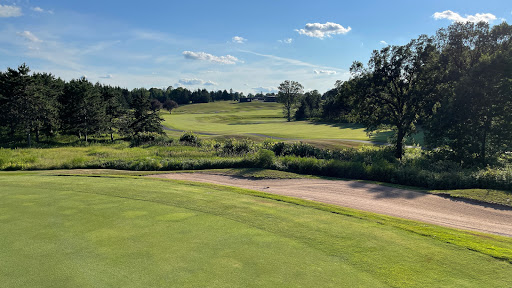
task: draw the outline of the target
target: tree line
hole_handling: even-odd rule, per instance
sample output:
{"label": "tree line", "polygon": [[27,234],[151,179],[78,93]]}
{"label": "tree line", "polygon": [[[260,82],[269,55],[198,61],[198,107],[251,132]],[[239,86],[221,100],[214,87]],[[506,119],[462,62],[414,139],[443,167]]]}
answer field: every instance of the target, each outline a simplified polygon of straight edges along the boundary
{"label": "tree line", "polygon": [[114,135],[130,138],[138,134],[147,132],[162,133],[161,119],[158,114],[161,109],[165,109],[170,112],[179,105],[193,103],[203,103],[221,100],[235,100],[244,95],[237,92],[222,90],[209,92],[205,89],[193,91],[180,87],[173,89],[171,85],[167,89],[153,88],[149,89],[137,88],[132,90],[104,85],[98,83],[94,84],[85,78],[75,79],[68,82],[47,73],[31,73],[28,65],[22,64],[16,69],[9,68],[4,72],[0,72],[0,142],[9,143],[25,142],[30,146],[33,141],[40,142],[43,136],[46,141],[58,134],[67,135],[74,135],[87,142],[91,135],[110,135],[110,139],[114,141]]}
{"label": "tree line", "polygon": [[[322,102],[316,90],[302,95],[302,85],[293,81],[285,81],[279,89],[279,99],[284,105],[286,118],[291,119],[289,107],[295,107],[295,119],[316,117],[332,121],[348,121],[362,123],[371,131],[382,129],[392,129],[395,156],[400,159],[404,152],[404,140],[420,130],[424,133],[425,148],[444,153],[445,157],[465,165],[485,164],[491,159],[511,151],[512,145],[512,27],[505,22],[491,27],[488,23],[462,23],[456,22],[448,27],[440,29],[432,36],[422,35],[404,45],[388,46],[373,52],[367,65],[357,61],[350,67],[351,77],[348,81],[337,81],[334,89],[324,93]],[[289,100],[289,85],[297,87],[292,106]]]}

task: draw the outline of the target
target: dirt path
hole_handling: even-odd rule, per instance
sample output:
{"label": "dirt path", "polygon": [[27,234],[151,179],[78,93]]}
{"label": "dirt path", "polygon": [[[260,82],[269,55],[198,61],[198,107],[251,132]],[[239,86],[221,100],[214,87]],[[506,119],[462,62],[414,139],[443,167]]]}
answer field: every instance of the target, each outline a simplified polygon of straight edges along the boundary
{"label": "dirt path", "polygon": [[153,177],[194,181],[233,186],[322,202],[402,218],[420,221],[454,228],[484,232],[512,237],[512,208],[501,207],[497,206],[473,204],[415,191],[353,181],[342,181],[315,179],[285,179],[255,180],[214,174],[196,173],[173,173],[149,176]]}

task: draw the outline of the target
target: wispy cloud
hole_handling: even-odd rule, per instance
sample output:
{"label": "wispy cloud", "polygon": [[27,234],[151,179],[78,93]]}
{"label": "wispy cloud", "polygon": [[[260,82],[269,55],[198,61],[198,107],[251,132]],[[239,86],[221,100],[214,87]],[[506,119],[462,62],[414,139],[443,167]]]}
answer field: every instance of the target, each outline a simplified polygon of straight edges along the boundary
{"label": "wispy cloud", "polygon": [[201,79],[194,78],[190,79],[189,78],[179,79],[179,84],[180,84],[188,86],[195,86],[199,85],[212,86],[217,86],[218,84],[214,82],[209,80],[207,81],[205,81]]}
{"label": "wispy cloud", "polygon": [[311,37],[323,39],[326,37],[330,38],[332,34],[333,35],[340,34],[346,34],[351,30],[351,26],[346,28],[339,24],[331,22],[326,22],[325,24],[317,23],[307,23],[303,29],[295,29],[299,34],[304,35]]}
{"label": "wispy cloud", "polygon": [[338,68],[328,67],[313,64],[294,59],[276,56],[275,55],[263,54],[251,51],[245,50],[238,50],[241,52],[247,53],[267,58],[271,59],[275,61],[279,61],[285,63],[298,66],[309,67],[319,69],[335,69],[339,70]]}
{"label": "wispy cloud", "polygon": [[116,40],[112,41],[103,41],[92,45],[86,48],[82,51],[81,50],[81,54],[92,54],[96,52],[102,51],[115,45],[120,43],[122,41]]}
{"label": "wispy cloud", "polygon": [[379,42],[379,43],[383,45],[387,45],[385,46],[389,45],[386,41],[382,40]]}
{"label": "wispy cloud", "polygon": [[292,38],[286,38],[288,39],[278,40],[279,43],[291,44],[293,41],[293,39]]}
{"label": "wispy cloud", "polygon": [[243,44],[244,43],[248,40],[244,38],[239,36],[235,36],[232,38],[232,42],[235,43]]}
{"label": "wispy cloud", "polygon": [[225,64],[229,64],[233,65],[234,64],[244,62],[231,55],[221,56],[216,56],[208,53],[202,52],[201,52],[184,51],[182,54],[186,59],[197,60],[207,61],[215,63]]}
{"label": "wispy cloud", "polygon": [[31,10],[39,13],[43,13],[54,14],[54,11],[52,10],[46,10],[40,7],[31,7]]}
{"label": "wispy cloud", "polygon": [[100,76],[99,77],[99,78],[106,79],[112,79],[113,77],[113,75],[111,74],[106,74],[108,75]]}
{"label": "wispy cloud", "polygon": [[44,42],[41,40],[32,33],[33,32],[28,31],[24,31],[22,32],[17,32],[18,35],[21,36],[26,39],[32,42],[38,43],[39,42]]}
{"label": "wispy cloud", "polygon": [[12,17],[17,17],[22,16],[22,10],[20,7],[14,6],[4,5],[0,5],[0,18],[3,17],[3,18]]}
{"label": "wispy cloud", "polygon": [[314,70],[314,73],[317,74],[322,74],[333,75],[337,74],[337,72],[333,70]]}
{"label": "wispy cloud", "polygon": [[450,20],[454,22],[471,22],[475,23],[483,21],[484,22],[489,22],[497,19],[498,18],[494,15],[489,13],[477,13],[474,15],[465,15],[465,17],[463,17],[459,14],[450,10],[448,10],[441,12],[437,12],[432,15],[433,18],[437,20],[442,19],[446,19]]}

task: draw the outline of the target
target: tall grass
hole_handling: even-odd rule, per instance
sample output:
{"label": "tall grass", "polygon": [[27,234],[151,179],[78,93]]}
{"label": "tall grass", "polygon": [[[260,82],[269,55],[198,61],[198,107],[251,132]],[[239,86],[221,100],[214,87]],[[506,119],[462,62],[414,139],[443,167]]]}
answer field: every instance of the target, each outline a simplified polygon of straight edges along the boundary
{"label": "tall grass", "polygon": [[133,147],[134,143],[122,142],[115,144],[90,144],[84,147],[64,147],[52,148],[0,149],[0,170],[34,170],[53,169],[102,168],[145,171],[168,170],[188,170],[230,168],[267,168],[296,173],[352,179],[370,180],[433,189],[463,189],[472,188],[495,189],[512,191],[512,167],[505,162],[494,167],[478,168],[463,168],[456,163],[445,160],[439,160],[428,152],[417,149],[409,149],[402,160],[395,159],[391,149],[387,147],[364,146],[357,149],[349,148],[338,150],[321,149],[304,143],[287,143],[267,141],[263,143],[255,143],[251,141],[230,139],[220,142],[213,140],[202,140],[188,134],[180,141],[155,139],[159,144],[166,142],[164,146],[148,143],[141,146]]}

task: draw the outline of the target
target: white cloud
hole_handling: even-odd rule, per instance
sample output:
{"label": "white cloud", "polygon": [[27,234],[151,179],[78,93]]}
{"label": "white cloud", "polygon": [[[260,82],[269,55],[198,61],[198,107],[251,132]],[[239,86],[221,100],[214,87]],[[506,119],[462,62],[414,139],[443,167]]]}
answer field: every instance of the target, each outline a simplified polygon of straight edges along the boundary
{"label": "white cloud", "polygon": [[202,52],[185,51],[181,54],[187,59],[198,60],[208,61],[216,63],[225,64],[235,64],[238,62],[242,62],[242,61],[235,57],[230,55],[222,56],[216,56],[208,53]]}
{"label": "white cloud", "polygon": [[244,38],[239,36],[235,36],[232,38],[232,42],[235,43],[243,44],[244,43],[248,40]]}
{"label": "white cloud", "polygon": [[10,17],[18,17],[22,15],[22,11],[20,7],[14,6],[4,5],[0,5],[0,18],[3,17],[5,18]]}
{"label": "white cloud", "polygon": [[273,93],[277,92],[277,88],[275,87],[254,87],[256,88],[251,88],[258,93]]}
{"label": "white cloud", "polygon": [[42,41],[29,31],[24,31],[22,32],[17,32],[17,34],[32,42],[42,42]]}
{"label": "white cloud", "polygon": [[54,13],[53,10],[46,10],[40,7],[33,7],[30,9],[36,12],[43,13],[47,13],[52,14]]}
{"label": "white cloud", "polygon": [[278,42],[287,44],[291,44],[293,41],[293,39],[291,38],[286,38],[288,39],[278,40]]}
{"label": "white cloud", "polygon": [[463,17],[459,14],[450,10],[448,10],[441,12],[437,12],[433,14],[433,18],[437,20],[442,19],[446,19],[451,20],[455,22],[471,22],[475,23],[483,21],[484,22],[489,22],[497,19],[495,15],[488,13],[477,13],[474,15],[464,15],[467,17]]}
{"label": "white cloud", "polygon": [[179,84],[190,86],[202,85],[209,86],[217,86],[218,84],[214,82],[209,80],[207,81],[205,81],[201,79],[194,78],[188,79],[190,78],[179,79]]}
{"label": "white cloud", "polygon": [[107,79],[112,79],[113,77],[113,75],[111,74],[106,74],[108,75],[101,76],[98,78]]}
{"label": "white cloud", "polygon": [[351,29],[351,27],[345,28],[339,24],[330,22],[326,22],[325,24],[317,23],[307,23],[304,29],[295,29],[299,34],[322,39],[326,37],[333,37],[330,35],[343,34],[348,33]]}
{"label": "white cloud", "polygon": [[204,81],[204,85],[209,86],[215,86],[219,85],[215,82],[209,80],[205,82]]}
{"label": "white cloud", "polygon": [[383,45],[387,45],[385,46],[389,45],[386,41],[382,40],[379,42],[379,43]]}
{"label": "white cloud", "polygon": [[333,70],[314,70],[315,75],[316,74],[320,74],[335,75],[337,72]]}

